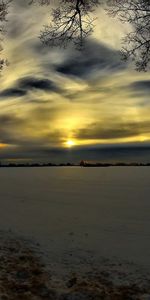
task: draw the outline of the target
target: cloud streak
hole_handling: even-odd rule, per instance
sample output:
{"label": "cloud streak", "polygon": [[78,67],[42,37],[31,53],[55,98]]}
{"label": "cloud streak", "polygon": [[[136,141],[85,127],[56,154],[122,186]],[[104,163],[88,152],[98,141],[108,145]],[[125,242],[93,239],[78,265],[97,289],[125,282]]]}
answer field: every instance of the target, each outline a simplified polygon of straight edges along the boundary
{"label": "cloud streak", "polygon": [[102,140],[116,139],[120,138],[122,139],[125,138],[132,137],[143,134],[149,133],[150,123],[150,121],[129,122],[125,121],[127,122],[111,122],[110,126],[105,125],[101,124],[91,124],[85,128],[81,129],[76,133],[75,134],[76,137],[82,139],[95,140],[93,139]]}

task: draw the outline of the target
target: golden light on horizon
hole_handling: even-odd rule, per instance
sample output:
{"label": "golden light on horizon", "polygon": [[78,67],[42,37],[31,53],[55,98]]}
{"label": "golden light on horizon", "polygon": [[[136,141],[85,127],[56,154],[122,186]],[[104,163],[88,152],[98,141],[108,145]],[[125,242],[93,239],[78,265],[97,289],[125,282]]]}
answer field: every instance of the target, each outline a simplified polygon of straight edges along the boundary
{"label": "golden light on horizon", "polygon": [[114,143],[116,144],[116,145],[121,143],[123,144],[135,142],[143,142],[150,141],[150,135],[145,136],[141,135],[137,135],[137,136],[128,137],[126,138],[122,138],[110,139],[106,141],[105,139],[96,139],[76,140],[78,139],[72,140],[70,139],[66,141],[63,143],[64,147],[70,148],[79,146],[80,147],[96,145],[101,145],[105,144],[106,145],[110,145]]}
{"label": "golden light on horizon", "polygon": [[0,143],[0,149],[6,148],[8,145],[3,143]]}
{"label": "golden light on horizon", "polygon": [[75,142],[73,140],[70,140],[66,141],[65,145],[70,148],[74,146],[75,146]]}

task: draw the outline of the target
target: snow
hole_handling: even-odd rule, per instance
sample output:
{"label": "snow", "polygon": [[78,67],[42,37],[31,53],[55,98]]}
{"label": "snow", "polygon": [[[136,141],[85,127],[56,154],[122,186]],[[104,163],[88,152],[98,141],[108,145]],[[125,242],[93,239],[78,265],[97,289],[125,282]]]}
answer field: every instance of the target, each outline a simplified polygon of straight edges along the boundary
{"label": "snow", "polygon": [[106,259],[110,262],[118,261],[124,263],[127,261],[130,265],[135,264],[141,268],[149,270],[150,266],[150,219],[149,215],[150,209],[150,187],[149,183],[150,175],[150,167],[127,167],[93,168],[67,167],[55,168],[0,168],[0,229],[6,231],[11,231],[17,235],[33,240],[40,244],[40,248],[45,258],[50,265],[55,265],[55,270],[59,267],[75,270],[80,265],[88,268],[89,265],[96,266]]}

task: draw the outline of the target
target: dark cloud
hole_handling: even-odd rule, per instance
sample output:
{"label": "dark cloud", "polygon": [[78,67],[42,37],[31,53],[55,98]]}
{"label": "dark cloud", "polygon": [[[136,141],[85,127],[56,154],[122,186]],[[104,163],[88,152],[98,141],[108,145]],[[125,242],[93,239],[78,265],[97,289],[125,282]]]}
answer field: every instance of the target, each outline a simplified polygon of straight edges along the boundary
{"label": "dark cloud", "polygon": [[141,98],[142,100],[140,104],[145,105],[149,104],[149,100],[147,101],[147,96],[148,98],[149,99],[150,89],[150,80],[141,80],[139,81],[135,81],[128,86],[127,85],[126,89],[131,92],[131,97],[137,98]]}
{"label": "dark cloud", "polygon": [[52,148],[41,146],[27,147],[19,146],[11,148],[1,149],[0,153],[0,157],[1,161],[11,161],[12,159],[20,162],[26,160],[26,162],[44,162],[63,163],[70,162],[75,163],[79,163],[82,159],[91,161],[112,162],[146,162],[144,163],[150,162],[150,145],[141,145],[135,144],[128,146],[121,146],[113,145],[99,147],[87,148],[72,149],[71,151],[66,149]]}
{"label": "dark cloud", "polygon": [[139,81],[136,81],[131,84],[130,87],[131,88],[135,90],[142,91],[146,91],[150,92],[150,80],[143,80]]}
{"label": "dark cloud", "polygon": [[59,92],[60,90],[58,86],[52,81],[48,79],[39,78],[33,77],[26,77],[19,80],[18,81],[18,86],[23,89],[30,91],[30,90],[35,89],[51,92]]}
{"label": "dark cloud", "polygon": [[127,123],[127,122],[124,124],[120,122],[112,124],[109,125],[111,126],[107,126],[107,125],[103,127],[102,124],[91,124],[86,128],[81,129],[77,132],[75,134],[76,137],[83,140],[83,139],[87,139],[91,140],[96,139],[102,139],[107,140],[112,139],[125,138],[134,136],[139,135],[143,133],[148,133],[150,130],[150,122],[144,122],[140,121],[142,122]]}
{"label": "dark cloud", "polygon": [[21,116],[17,114],[8,112],[0,116],[0,143],[8,144],[11,145],[15,145],[27,147],[29,145],[34,148],[36,144],[40,147],[46,145],[52,146],[60,144],[61,136],[61,131],[53,129],[53,125],[50,126],[50,122],[53,124],[55,116],[58,112],[58,109],[54,107],[51,108],[45,104],[45,106],[41,105],[37,105],[30,110],[27,115]]}
{"label": "dark cloud", "polygon": [[3,127],[1,126],[6,127],[8,124],[12,126],[13,123],[18,124],[18,120],[20,123],[20,119],[18,117],[8,114],[4,114],[6,115],[0,115],[0,126],[1,124],[0,128],[1,128]]}
{"label": "dark cloud", "polygon": [[24,123],[25,123],[23,119],[19,118],[19,117],[12,114],[7,114],[3,115],[0,115],[0,142],[8,144],[14,144],[17,140],[18,142],[19,136],[18,138],[17,133],[14,133],[15,129],[19,128],[23,128]]}
{"label": "dark cloud", "polygon": [[7,89],[6,89],[1,92],[0,93],[0,97],[21,97],[26,95],[27,93],[27,91],[23,89],[19,88],[9,88]]}
{"label": "dark cloud", "polygon": [[33,77],[25,77],[23,78],[22,78],[17,81],[15,86],[11,88],[5,89],[1,92],[0,93],[0,97],[22,97],[26,95],[29,92],[34,89],[43,91],[50,92],[62,93],[62,90],[52,81],[48,79],[39,78]]}
{"label": "dark cloud", "polygon": [[78,52],[73,51],[70,55],[64,62],[57,66],[56,67],[56,71],[65,75],[71,76],[70,75],[79,77],[84,78],[88,78],[94,73],[100,71],[105,71],[112,72],[117,71],[123,68],[125,68],[125,63],[122,62],[121,59],[119,51],[114,50],[108,47],[107,46],[94,41],[91,41],[87,42],[83,50]]}

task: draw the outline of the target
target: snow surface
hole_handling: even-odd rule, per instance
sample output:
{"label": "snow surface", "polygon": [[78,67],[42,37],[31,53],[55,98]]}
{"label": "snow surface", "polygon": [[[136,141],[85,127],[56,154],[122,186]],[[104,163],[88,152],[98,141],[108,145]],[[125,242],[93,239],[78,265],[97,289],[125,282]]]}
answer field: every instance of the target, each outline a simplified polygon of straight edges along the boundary
{"label": "snow surface", "polygon": [[62,267],[69,268],[87,266],[91,264],[95,266],[108,259],[110,261],[128,261],[129,264],[137,264],[142,268],[150,269],[150,187],[149,183],[150,179],[150,167],[120,167],[98,168],[62,167],[52,168],[0,168],[0,230],[11,231],[25,238],[32,239],[40,244],[40,248],[48,262],[55,265],[55,270],[62,265]]}

